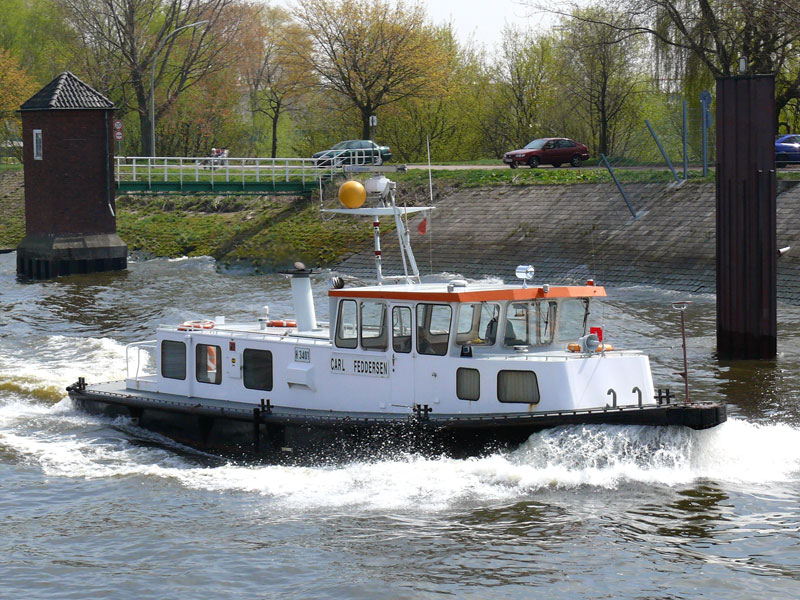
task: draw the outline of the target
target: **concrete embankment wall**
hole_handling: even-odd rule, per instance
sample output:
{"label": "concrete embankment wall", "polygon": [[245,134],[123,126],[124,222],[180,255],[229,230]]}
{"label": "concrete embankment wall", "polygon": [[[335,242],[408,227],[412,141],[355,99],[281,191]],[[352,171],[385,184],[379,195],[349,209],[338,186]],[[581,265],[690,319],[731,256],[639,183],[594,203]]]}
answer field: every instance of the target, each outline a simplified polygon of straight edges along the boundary
{"label": "concrete embankment wall", "polygon": [[[626,189],[639,216],[635,221],[615,186],[602,184],[558,186],[513,187],[459,191],[438,201],[428,233],[420,236],[416,228],[422,217],[411,219],[411,241],[422,273],[454,272],[467,277],[498,276],[511,282],[516,264],[534,264],[537,283],[563,283],[584,281],[591,276],[599,284],[616,286],[642,284],[683,291],[715,293],[715,185],[688,183],[678,186],[659,184],[626,185]],[[792,251],[778,260],[778,295],[780,302],[800,303],[800,188],[783,185],[777,200],[778,246],[794,246]],[[397,237],[393,232],[382,236],[384,274],[402,274]],[[374,278],[374,260],[371,248],[349,258],[342,265],[342,271]]]}

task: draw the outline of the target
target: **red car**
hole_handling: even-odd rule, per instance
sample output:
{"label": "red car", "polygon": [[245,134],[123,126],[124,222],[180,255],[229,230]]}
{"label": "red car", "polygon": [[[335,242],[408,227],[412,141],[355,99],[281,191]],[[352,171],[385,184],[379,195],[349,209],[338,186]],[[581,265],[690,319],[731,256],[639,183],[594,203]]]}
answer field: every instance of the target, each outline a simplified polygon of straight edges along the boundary
{"label": "red car", "polygon": [[534,169],[541,164],[550,164],[556,167],[568,162],[574,167],[580,166],[583,160],[589,159],[588,147],[582,144],[566,138],[540,138],[532,141],[523,148],[506,153],[503,158],[503,162],[509,165],[512,169],[520,165],[527,165]]}

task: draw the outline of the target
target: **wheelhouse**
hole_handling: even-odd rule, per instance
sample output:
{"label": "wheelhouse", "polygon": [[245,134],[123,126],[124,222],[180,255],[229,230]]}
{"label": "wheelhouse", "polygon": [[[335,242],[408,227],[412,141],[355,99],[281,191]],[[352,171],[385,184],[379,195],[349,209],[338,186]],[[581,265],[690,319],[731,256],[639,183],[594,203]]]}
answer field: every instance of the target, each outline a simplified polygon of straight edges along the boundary
{"label": "wheelhouse", "polygon": [[335,316],[331,331],[331,339],[337,350],[386,351],[435,356],[470,356],[484,354],[557,351],[566,351],[570,343],[578,343],[587,336],[591,298],[606,296],[604,288],[595,285],[554,287],[547,286],[524,288],[508,286],[485,286],[463,282],[458,286],[451,284],[419,284],[333,290],[329,292],[331,314]]}

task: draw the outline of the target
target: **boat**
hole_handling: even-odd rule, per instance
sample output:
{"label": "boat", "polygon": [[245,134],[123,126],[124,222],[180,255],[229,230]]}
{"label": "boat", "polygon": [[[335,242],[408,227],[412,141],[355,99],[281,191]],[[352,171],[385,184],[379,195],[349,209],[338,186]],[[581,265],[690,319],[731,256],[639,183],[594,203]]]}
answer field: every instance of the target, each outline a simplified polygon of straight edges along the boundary
{"label": "boat", "polygon": [[[607,295],[604,288],[590,280],[581,285],[534,284],[534,266],[517,266],[514,283],[457,280],[423,282],[409,242],[409,216],[433,207],[400,207],[395,199],[396,183],[385,177],[403,166],[346,166],[351,178],[338,189],[342,206],[328,212],[373,217],[376,277],[375,285],[347,286],[341,277],[331,278],[328,294],[330,323],[317,321],[311,285],[313,270],[298,262],[288,272],[295,312],[294,317],[271,318],[268,307],[249,322],[229,323],[223,317],[158,326],[154,339],[129,344],[126,349],[127,377],[122,381],[88,384],[83,377],[67,388],[74,405],[92,413],[127,417],[137,424],[186,445],[216,453],[266,457],[279,460],[349,458],[399,451],[469,456],[517,446],[538,430],[565,425],[606,424],[711,428],[727,420],[725,402],[689,399],[687,368],[684,363],[685,396],[681,401],[669,390],[655,389],[647,354],[639,350],[614,347],[592,319],[591,305]],[[398,238],[404,273],[391,276],[383,274],[380,235],[380,217],[392,218]],[[367,173],[364,184],[352,178],[353,173]]]}

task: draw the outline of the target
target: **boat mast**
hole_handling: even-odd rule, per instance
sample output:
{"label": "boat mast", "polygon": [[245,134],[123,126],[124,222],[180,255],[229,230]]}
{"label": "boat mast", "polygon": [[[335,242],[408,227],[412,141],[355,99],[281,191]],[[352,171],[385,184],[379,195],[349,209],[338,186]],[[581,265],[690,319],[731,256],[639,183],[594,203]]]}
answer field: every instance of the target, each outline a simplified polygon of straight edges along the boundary
{"label": "boat mast", "polygon": [[[382,285],[384,281],[393,282],[420,283],[420,275],[410,242],[410,236],[403,217],[411,213],[432,210],[432,207],[397,207],[396,202],[396,183],[385,177],[385,173],[405,171],[405,166],[380,166],[346,165],[343,170],[347,173],[368,173],[372,176],[364,183],[367,198],[376,201],[376,207],[355,208],[325,209],[324,212],[355,215],[368,215],[373,217],[374,258],[378,285]],[[380,219],[381,215],[394,216],[404,274],[400,276],[384,276],[382,270],[382,254],[380,240]]]}

